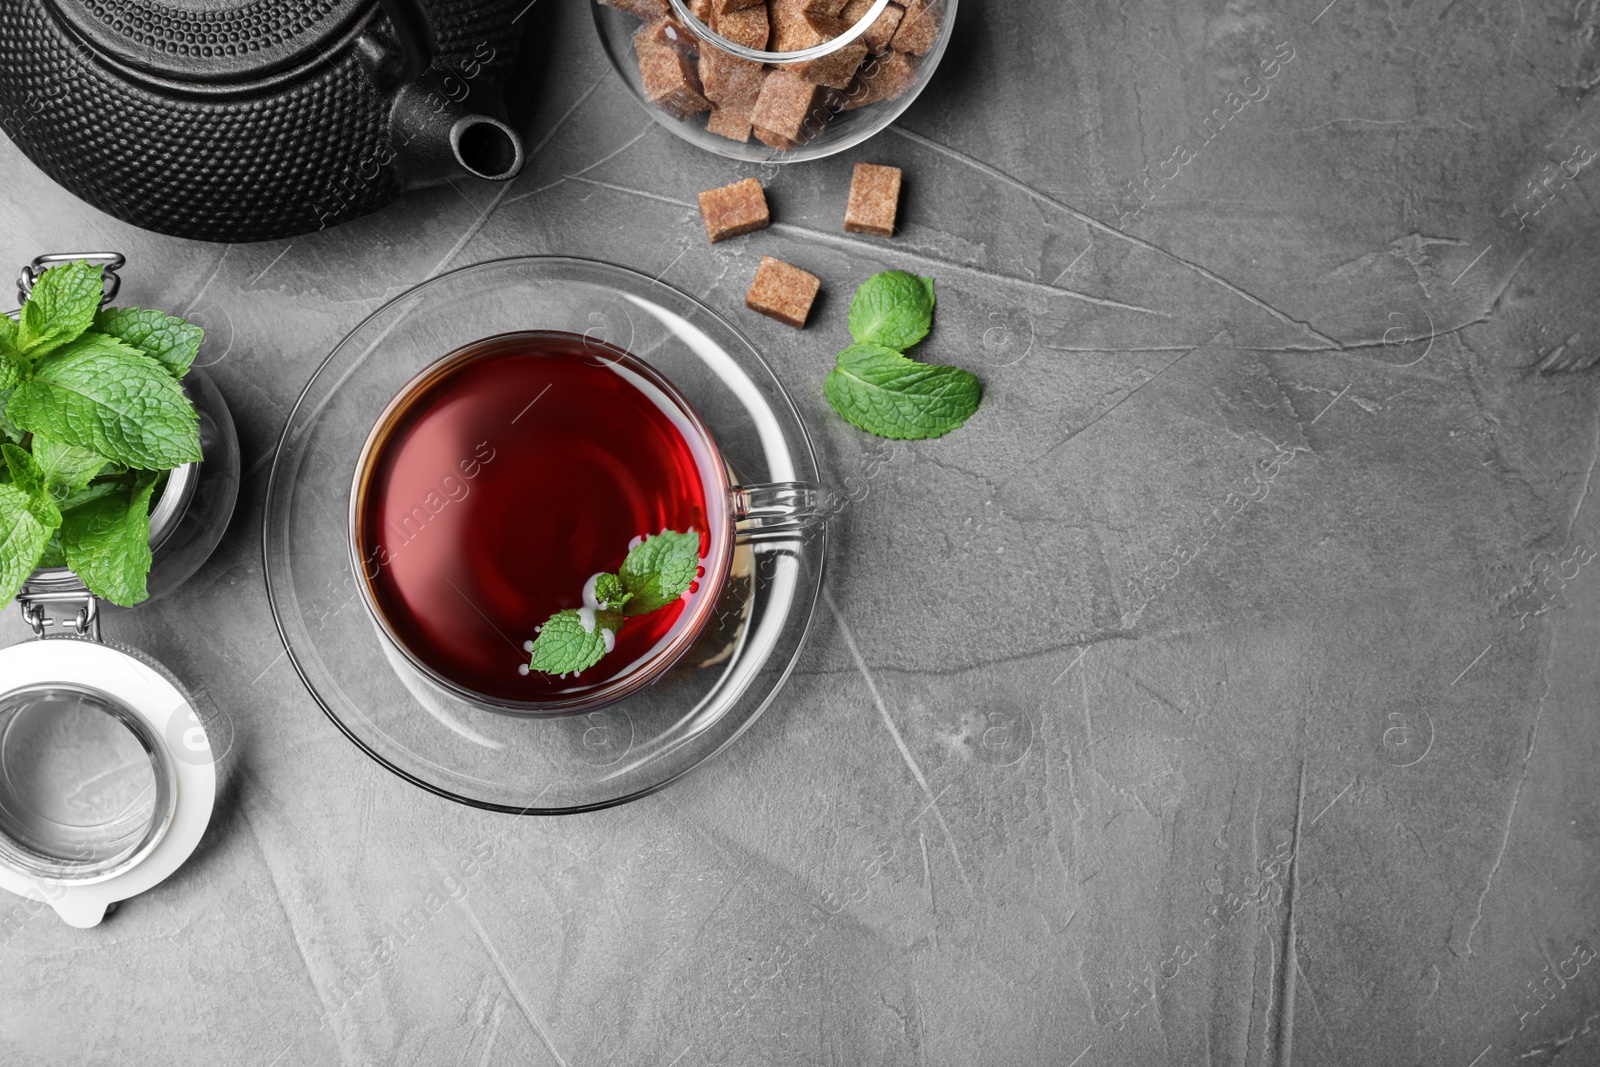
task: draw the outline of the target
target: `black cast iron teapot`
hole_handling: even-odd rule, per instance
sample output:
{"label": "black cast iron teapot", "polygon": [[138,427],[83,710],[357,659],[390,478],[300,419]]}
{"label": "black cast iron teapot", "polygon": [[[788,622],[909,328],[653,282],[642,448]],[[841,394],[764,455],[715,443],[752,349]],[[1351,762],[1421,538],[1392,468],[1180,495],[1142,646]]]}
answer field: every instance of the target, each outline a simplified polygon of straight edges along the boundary
{"label": "black cast iron teapot", "polygon": [[311,231],[373,211],[405,189],[438,184],[458,174],[503,181],[517,175],[525,158],[520,138],[503,120],[502,86],[521,37],[519,19],[529,0],[5,0],[0,15],[0,125],[43,171],[86,202],[139,226],[184,237],[224,241],[263,240]]}

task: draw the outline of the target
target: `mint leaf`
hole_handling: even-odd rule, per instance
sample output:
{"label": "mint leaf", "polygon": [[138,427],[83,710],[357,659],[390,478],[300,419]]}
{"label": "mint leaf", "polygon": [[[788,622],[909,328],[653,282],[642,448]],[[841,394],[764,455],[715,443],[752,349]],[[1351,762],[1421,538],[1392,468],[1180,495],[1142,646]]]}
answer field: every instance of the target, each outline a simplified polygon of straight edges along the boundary
{"label": "mint leaf", "polygon": [[931,330],[935,301],[933,279],[896,271],[876,275],[859,288],[852,302],[848,318],[850,332],[857,342],[874,344],[900,351],[909,349],[926,337]]}
{"label": "mint leaf", "polygon": [[159,475],[146,472],[137,476],[131,486],[118,486],[118,490],[65,512],[61,525],[62,545],[68,565],[91,592],[118,605],[131,606],[147,599],[146,580],[151,563],[149,515],[151,497]]}
{"label": "mint leaf", "polygon": [[8,390],[20,382],[27,374],[29,362],[17,347],[18,324],[8,316],[0,313],[0,390]]}
{"label": "mint leaf", "polygon": [[5,443],[0,448],[8,473],[13,484],[31,497],[46,497],[45,475],[35,458],[26,450],[15,444]]}
{"label": "mint leaf", "polygon": [[41,555],[35,566],[39,568],[52,567],[59,567],[63,568],[67,566],[66,559],[61,545],[59,528],[51,534]]}
{"label": "mint leaf", "polygon": [[47,270],[40,276],[20,314],[17,348],[35,357],[45,354],[79,337],[88,329],[94,318],[104,294],[102,268],[84,261],[74,261]]}
{"label": "mint leaf", "polygon": [[36,434],[31,442],[32,454],[42,471],[46,484],[53,496],[59,500],[74,491],[82,489],[107,466],[108,460],[97,452],[58,442],[45,436]]}
{"label": "mint leaf", "polygon": [[52,529],[61,523],[61,514],[46,485],[45,473],[32,455],[17,445],[5,443],[0,448],[4,455],[4,461],[13,485],[29,498],[29,510],[40,523]]}
{"label": "mint leaf", "polygon": [[38,564],[55,527],[40,521],[34,509],[35,503],[18,485],[0,482],[0,599],[9,602]]}
{"label": "mint leaf", "polygon": [[7,315],[0,314],[0,390],[9,390],[25,378],[30,368],[30,362],[18,347],[19,325]]}
{"label": "mint leaf", "polygon": [[81,489],[69,492],[57,502],[63,514],[73,509],[92,502],[101,498],[123,490],[125,485],[115,481],[101,480]]}
{"label": "mint leaf", "polygon": [[95,316],[94,325],[97,330],[120,339],[160,362],[177,378],[181,379],[192,365],[204,336],[204,330],[180,318],[167,315],[157,310],[131,307],[103,309]]}
{"label": "mint leaf", "polygon": [[42,360],[35,367],[32,379],[16,387],[6,409],[9,417],[19,428],[98,453],[130,467],[158,471],[201,459],[197,415],[179,383],[156,360],[107,335],[91,332]]}
{"label": "mint leaf", "polygon": [[585,602],[600,609],[613,612],[620,611],[631,598],[620,578],[613,574],[603,573],[595,576],[591,595],[585,597]]}
{"label": "mint leaf", "polygon": [[692,584],[699,571],[700,536],[693,530],[681,534],[664,530],[661,534],[644,538],[631,549],[618,574],[602,573],[594,575],[583,590],[585,608],[560,611],[541,627],[537,639],[529,645],[531,656],[528,670],[558,675],[577,674],[597,663],[614,648],[616,636],[628,616],[643,614],[676,602]]}
{"label": "mint leaf", "polygon": [[543,625],[533,645],[529,669],[555,675],[578,674],[592,666],[614,647],[615,637],[623,624],[623,616],[617,613],[584,608],[559,612]]}
{"label": "mint leaf", "polygon": [[25,435],[24,431],[14,425],[6,413],[6,407],[14,390],[10,388],[0,388],[0,437],[13,443],[21,443]]}
{"label": "mint leaf", "polygon": [[675,602],[685,593],[697,576],[700,559],[700,535],[692,529],[686,533],[667,531],[646,538],[630,551],[619,572],[619,577],[630,596],[623,613],[631,617],[651,612]]}
{"label": "mint leaf", "polygon": [[825,395],[836,412],[858,428],[881,437],[910,440],[940,437],[963,425],[979,406],[981,387],[975,375],[957,368],[920,363],[890,349],[870,344],[855,344],[840,352],[837,365],[825,381]]}

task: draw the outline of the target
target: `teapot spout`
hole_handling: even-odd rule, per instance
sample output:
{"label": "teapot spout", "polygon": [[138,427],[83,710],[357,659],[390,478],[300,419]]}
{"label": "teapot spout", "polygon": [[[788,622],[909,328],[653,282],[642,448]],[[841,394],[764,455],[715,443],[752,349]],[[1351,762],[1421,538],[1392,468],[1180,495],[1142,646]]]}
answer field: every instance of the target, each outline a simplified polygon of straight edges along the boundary
{"label": "teapot spout", "polygon": [[411,189],[439,185],[453,177],[467,175],[493,181],[510,181],[520,173],[527,159],[522,140],[515,130],[498,117],[461,108],[436,91],[414,84],[402,87],[395,97],[390,123],[392,139],[404,187]]}

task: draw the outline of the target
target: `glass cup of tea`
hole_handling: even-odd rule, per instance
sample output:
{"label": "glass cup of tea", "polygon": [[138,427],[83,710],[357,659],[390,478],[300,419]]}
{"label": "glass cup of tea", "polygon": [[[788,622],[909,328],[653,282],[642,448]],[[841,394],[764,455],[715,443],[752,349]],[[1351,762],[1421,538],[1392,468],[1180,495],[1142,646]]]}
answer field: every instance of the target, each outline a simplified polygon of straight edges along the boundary
{"label": "glass cup of tea", "polygon": [[[406,383],[378,417],[357,459],[348,515],[349,546],[360,598],[396,661],[445,694],[489,710],[539,716],[581,714],[615,703],[658,680],[694,646],[714,614],[740,543],[793,538],[824,523],[834,502],[828,489],[810,483],[739,484],[700,415],[682,392],[645,360],[594,336],[558,331],[523,331],[477,340],[444,356]],[[558,611],[584,607],[596,574],[616,573],[633,545],[664,530],[700,535],[699,575],[678,602],[625,620],[601,661],[577,674],[558,676],[528,669],[536,629]]]}

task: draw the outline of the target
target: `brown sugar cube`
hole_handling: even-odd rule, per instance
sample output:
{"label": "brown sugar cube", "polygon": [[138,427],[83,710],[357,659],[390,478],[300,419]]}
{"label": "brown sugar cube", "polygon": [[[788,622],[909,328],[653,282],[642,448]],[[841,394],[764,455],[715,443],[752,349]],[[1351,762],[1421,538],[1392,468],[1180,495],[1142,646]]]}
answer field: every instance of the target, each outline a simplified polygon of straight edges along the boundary
{"label": "brown sugar cube", "polygon": [[[824,44],[848,28],[848,24],[831,19],[829,32],[819,29],[815,19],[793,5],[802,0],[773,0],[771,38],[773,51],[792,52]],[[845,90],[868,53],[868,47],[864,40],[858,39],[831,55],[801,63],[784,64],[780,69],[789,70],[814,83]]]}
{"label": "brown sugar cube", "polygon": [[868,56],[868,46],[864,40],[857,39],[833,54],[802,63],[786,64],[782,68],[791,70],[807,80],[819,85],[842,90],[848,88],[857,71]]}
{"label": "brown sugar cube", "polygon": [[666,0],[601,0],[601,2],[647,21],[666,17],[669,13],[669,8]]}
{"label": "brown sugar cube", "polygon": [[855,166],[844,229],[851,232],[883,237],[894,236],[903,175],[899,168],[858,163]]}
{"label": "brown sugar cube", "polygon": [[848,25],[838,18],[827,16],[804,9],[803,0],[770,0],[769,13],[774,51],[794,51],[817,46],[847,29]]}
{"label": "brown sugar cube", "polygon": [[776,51],[793,51],[821,43],[825,38],[810,20],[796,0],[770,0],[768,7],[772,49]]}
{"label": "brown sugar cube", "polygon": [[755,126],[772,132],[791,141],[802,141],[810,137],[810,128],[818,123],[815,113],[820,113],[820,121],[826,122],[827,109],[819,106],[822,90],[816,85],[796,74],[782,68],[770,73],[764,83],[751,117]]}
{"label": "brown sugar cube", "polygon": [[640,72],[645,93],[650,102],[680,120],[711,109],[712,105],[702,94],[695,68],[689,58],[675,49],[660,47],[646,49],[639,57]]}
{"label": "brown sugar cube", "polygon": [[806,15],[828,19],[838,19],[848,0],[803,0],[801,8]]}
{"label": "brown sugar cube", "polygon": [[770,35],[770,24],[767,6],[763,3],[752,7],[714,16],[712,26],[715,31],[729,40],[752,49],[766,50]]}
{"label": "brown sugar cube", "polygon": [[671,17],[648,22],[633,34],[636,52],[641,56],[648,50],[654,48],[670,48],[691,56],[697,51],[696,41],[683,25]]}
{"label": "brown sugar cube", "polygon": [[711,11],[714,18],[758,6],[766,7],[766,0],[710,0]]}
{"label": "brown sugar cube", "polygon": [[712,48],[707,48],[700,55],[698,69],[703,95],[717,105],[734,109],[748,116],[755,107],[768,74],[767,69],[760,63],[741,59]]}
{"label": "brown sugar cube", "polygon": [[[816,84],[841,89],[846,88],[868,53],[868,47],[864,40],[858,39],[833,54],[805,62],[783,64],[780,69],[789,70]],[[821,32],[808,20],[775,22],[772,31],[772,46],[774,51],[791,52],[824,44],[837,35]],[[846,27],[840,24],[840,32]]]}
{"label": "brown sugar cube", "polygon": [[[880,55],[889,50],[893,38],[900,25],[905,13],[904,8],[891,3],[863,37],[871,54]],[[876,0],[851,0],[841,12],[840,20],[854,27],[871,9]]]}
{"label": "brown sugar cube", "polygon": [[728,186],[703,192],[699,196],[699,203],[710,242],[715,243],[763,229],[770,225],[770,214],[763,188],[757,179],[749,178]]}
{"label": "brown sugar cube", "polygon": [[836,32],[839,13],[842,9],[844,0],[836,3],[832,0],[769,0],[770,17],[775,27],[781,25],[793,28],[809,27],[827,32]]}
{"label": "brown sugar cube", "polygon": [[940,19],[933,7],[933,0],[911,0],[891,43],[891,47],[895,50],[920,56],[927,55],[937,42],[940,31]]}
{"label": "brown sugar cube", "polygon": [[752,126],[752,134],[764,144],[778,151],[788,151],[797,147],[797,141],[759,126]]}
{"label": "brown sugar cube", "polygon": [[918,65],[915,57],[896,51],[890,51],[882,56],[870,58],[857,75],[846,95],[841,110],[851,110],[881,101],[896,99],[910,89],[917,77]]}
{"label": "brown sugar cube", "polygon": [[821,286],[820,278],[771,257],[763,257],[746,298],[747,307],[796,329],[804,329]]}
{"label": "brown sugar cube", "polygon": [[766,0],[766,6],[775,30],[780,26],[799,26],[803,24],[810,26],[810,18],[828,18],[811,9],[811,0]]}
{"label": "brown sugar cube", "polygon": [[690,13],[703,24],[709,25],[714,15],[714,9],[712,0],[688,0]]}
{"label": "brown sugar cube", "polygon": [[708,132],[742,143],[748,143],[752,133],[752,125],[749,115],[729,108],[719,106],[713,108],[708,121],[707,128]]}

